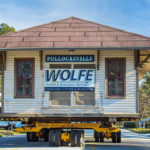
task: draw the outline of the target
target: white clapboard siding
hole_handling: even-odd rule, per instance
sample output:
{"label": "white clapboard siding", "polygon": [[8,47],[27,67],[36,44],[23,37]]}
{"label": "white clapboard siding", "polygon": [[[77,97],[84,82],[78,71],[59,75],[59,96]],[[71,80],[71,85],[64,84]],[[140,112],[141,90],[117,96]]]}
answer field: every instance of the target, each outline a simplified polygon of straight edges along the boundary
{"label": "white clapboard siding", "polygon": [[[41,113],[41,111],[43,104],[43,89],[44,87],[42,83],[43,83],[43,79],[42,72],[40,69],[40,65],[39,52],[37,51],[25,51],[21,52],[17,51],[18,52],[13,51],[15,52],[7,52],[7,57],[6,70],[4,73],[4,113]],[[34,98],[30,99],[24,99],[14,98],[14,59],[17,58],[34,58],[35,60],[35,83]]]}
{"label": "white clapboard siding", "polygon": [[[4,98],[4,113],[32,113],[55,114],[70,114],[70,113],[74,114],[78,113],[82,114],[91,113],[98,113],[102,112],[102,105],[103,107],[103,113],[121,113],[123,114],[136,113],[136,72],[134,69],[134,51],[126,51],[125,50],[119,51],[120,50],[112,51],[104,50],[100,51],[99,61],[100,59],[99,65],[100,69],[96,70],[95,91],[95,102],[96,106],[94,107],[85,106],[73,107],[50,107],[49,100],[50,93],[44,90],[44,70],[49,69],[50,63],[45,61],[45,56],[48,55],[95,55],[95,61],[93,64],[97,65],[97,52],[93,50],[83,51],[77,51],[72,52],[66,51],[43,51],[43,70],[40,70],[40,62],[39,51],[7,52],[7,61],[5,75],[5,82],[4,91],[5,89]],[[123,99],[106,99],[105,96],[105,58],[126,58],[126,97]],[[35,58],[35,94],[33,99],[15,99],[14,96],[14,58]],[[55,61],[53,64],[57,64]],[[90,62],[86,64],[91,64]],[[78,63],[81,64],[81,62]]]}
{"label": "white clapboard siding", "polygon": [[[136,72],[134,69],[134,52],[132,51],[121,51],[117,50],[119,51],[101,51],[100,54],[100,69],[101,70],[97,71],[97,78],[99,77],[98,82],[100,83],[99,86],[100,86],[99,89],[100,93],[102,93],[102,97],[103,107],[104,113],[136,113]],[[105,96],[105,58],[126,58],[126,95],[125,93],[126,97],[125,99],[106,99]],[[98,104],[101,105],[101,103]]]}

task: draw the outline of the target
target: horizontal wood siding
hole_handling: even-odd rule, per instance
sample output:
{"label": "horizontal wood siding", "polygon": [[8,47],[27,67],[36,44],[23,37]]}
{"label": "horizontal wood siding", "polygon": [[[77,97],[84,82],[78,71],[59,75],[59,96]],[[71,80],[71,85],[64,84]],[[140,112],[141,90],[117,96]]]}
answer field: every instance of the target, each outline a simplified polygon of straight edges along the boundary
{"label": "horizontal wood siding", "polygon": [[[104,113],[136,113],[136,72],[134,69],[134,52],[132,51],[101,51],[100,54],[100,69],[97,73],[97,79],[99,76],[99,87],[98,85],[100,94],[101,92],[101,97],[103,97],[103,105]],[[126,81],[125,86],[125,96],[127,96],[123,99],[106,99],[105,96],[106,95],[105,91],[106,87],[105,82],[105,58],[125,58],[126,60],[126,73],[125,78],[126,76],[125,83]],[[97,105],[101,105],[100,103]]]}
{"label": "horizontal wood siding", "polygon": [[[93,64],[97,65],[97,51],[92,50],[90,51],[78,51],[71,52],[67,51],[43,51],[43,70],[40,70],[40,59],[39,52],[28,51],[20,52],[7,52],[7,63],[5,74],[5,82],[4,91],[5,89],[4,98],[4,113],[32,113],[55,114],[53,113],[61,114],[78,113],[82,114],[87,113],[120,113],[127,114],[132,113],[136,113],[136,72],[134,69],[134,51],[118,51],[120,50],[112,51],[100,51],[98,60],[100,60],[99,65],[99,70],[96,70],[95,94],[95,107],[91,106],[91,107],[87,106],[65,107],[50,107],[49,100],[50,92],[44,91],[44,70],[49,68],[50,64],[49,62],[45,62],[45,56],[48,55],[95,55],[95,61]],[[35,58],[35,94],[33,99],[15,99],[14,96],[14,58]],[[126,97],[123,99],[107,99],[105,96],[105,58],[126,58],[126,89],[125,93]],[[74,63],[77,64],[82,64],[80,63]],[[54,62],[53,64],[58,64]],[[86,64],[91,64],[90,62]],[[66,64],[68,63],[63,63]]]}
{"label": "horizontal wood siding", "polygon": [[[42,106],[43,102],[43,91],[44,87],[43,82],[43,74],[42,76],[43,71],[40,70],[40,65],[39,52],[28,51],[20,52],[16,51],[18,52],[8,52],[7,55],[7,63],[6,70],[4,74],[5,85],[4,88],[4,113],[40,113],[41,111]],[[21,98],[14,98],[14,62],[15,58],[35,58],[35,83],[34,98],[29,99]]]}

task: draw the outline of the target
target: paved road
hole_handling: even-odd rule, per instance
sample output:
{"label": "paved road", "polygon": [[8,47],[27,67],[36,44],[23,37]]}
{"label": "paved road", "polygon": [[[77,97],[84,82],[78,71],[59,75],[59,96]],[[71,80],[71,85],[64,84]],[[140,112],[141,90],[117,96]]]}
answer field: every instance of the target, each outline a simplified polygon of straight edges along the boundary
{"label": "paved road", "polygon": [[64,147],[66,146],[60,147],[49,147],[48,143],[44,142],[35,142],[27,143],[26,140],[25,135],[22,135],[10,137],[0,138],[0,150],[111,150],[150,150],[150,134],[144,135],[143,134],[141,135],[131,132],[127,130],[122,129],[122,143],[111,143],[111,140],[105,140],[105,142],[103,143],[98,143],[92,142],[93,138],[92,137],[92,132],[88,132],[86,136],[86,143],[85,147],[81,148],[75,147]]}

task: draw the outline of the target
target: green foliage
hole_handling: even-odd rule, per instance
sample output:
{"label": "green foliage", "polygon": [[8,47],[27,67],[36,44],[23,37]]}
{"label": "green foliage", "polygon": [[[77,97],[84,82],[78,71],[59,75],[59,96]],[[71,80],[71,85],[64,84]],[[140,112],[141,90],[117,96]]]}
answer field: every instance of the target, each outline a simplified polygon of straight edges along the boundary
{"label": "green foliage", "polygon": [[0,35],[1,35],[13,32],[15,31],[15,28],[13,27],[8,26],[6,23],[1,23],[0,26]]}
{"label": "green foliage", "polygon": [[126,128],[136,128],[136,122],[124,122],[123,127]]}
{"label": "green foliage", "polygon": [[149,118],[150,116],[150,72],[148,73],[144,76],[144,80],[146,81],[144,81],[139,89],[139,101],[140,99],[139,104],[139,110],[140,114],[142,117],[143,118]]}
{"label": "green foliage", "polygon": [[150,129],[142,128],[134,128],[129,130],[140,134],[149,133],[150,133]]}

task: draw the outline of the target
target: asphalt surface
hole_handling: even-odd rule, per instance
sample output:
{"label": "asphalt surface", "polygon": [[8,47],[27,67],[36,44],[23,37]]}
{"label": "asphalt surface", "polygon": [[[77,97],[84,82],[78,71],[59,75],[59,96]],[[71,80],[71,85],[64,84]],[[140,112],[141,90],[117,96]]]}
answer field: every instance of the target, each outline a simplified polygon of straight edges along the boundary
{"label": "asphalt surface", "polygon": [[59,147],[49,147],[48,143],[41,140],[40,142],[26,142],[26,138],[25,135],[21,135],[9,137],[0,137],[0,150],[150,150],[150,134],[138,134],[131,132],[127,130],[122,129],[122,143],[112,143],[111,140],[105,140],[105,142],[103,143],[97,143],[93,142],[94,140],[92,137],[93,133],[91,132],[86,132],[86,142],[85,147],[80,148],[78,147],[63,146]]}

